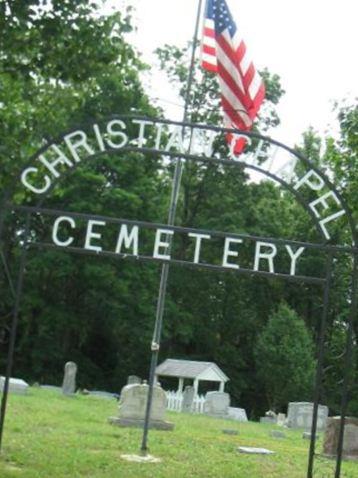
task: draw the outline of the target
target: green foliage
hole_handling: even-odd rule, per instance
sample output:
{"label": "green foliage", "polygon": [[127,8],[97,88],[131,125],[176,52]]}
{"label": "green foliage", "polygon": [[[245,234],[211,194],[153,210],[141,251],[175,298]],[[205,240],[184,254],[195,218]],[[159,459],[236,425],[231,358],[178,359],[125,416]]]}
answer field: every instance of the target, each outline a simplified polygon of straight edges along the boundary
{"label": "green foliage", "polygon": [[285,304],[280,304],[278,310],[271,315],[267,324],[259,335],[255,347],[255,357],[257,374],[264,386],[270,409],[278,411],[290,401],[301,401],[308,400],[311,396],[312,392],[315,361],[313,355],[313,342],[303,320],[298,317],[296,313]]}

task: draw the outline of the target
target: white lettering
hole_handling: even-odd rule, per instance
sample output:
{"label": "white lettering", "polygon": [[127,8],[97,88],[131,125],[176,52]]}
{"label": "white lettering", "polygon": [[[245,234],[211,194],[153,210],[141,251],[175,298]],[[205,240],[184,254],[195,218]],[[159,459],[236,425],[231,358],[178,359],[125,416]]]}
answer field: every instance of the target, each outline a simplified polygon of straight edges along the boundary
{"label": "white lettering", "polygon": [[70,245],[73,241],[74,239],[71,235],[67,240],[61,241],[58,237],[58,230],[61,223],[65,222],[69,223],[72,229],[75,229],[76,225],[76,224],[73,218],[65,216],[59,216],[55,221],[53,226],[52,237],[53,242],[57,245],[61,247],[66,247]]}
{"label": "white lettering", "polygon": [[[277,252],[277,248],[274,244],[258,241],[256,244],[255,253],[254,266],[254,270],[257,271],[259,270],[260,260],[265,258],[268,262],[269,268],[269,272],[274,273],[274,269],[273,258],[276,256]],[[261,252],[261,248],[268,248],[272,250],[269,252]]]}
{"label": "white lettering", "polygon": [[167,240],[163,241],[161,240],[161,236],[162,234],[169,235],[173,235],[175,231],[164,229],[158,229],[156,232],[155,243],[154,247],[153,256],[155,258],[161,259],[170,260],[170,255],[165,254],[161,254],[160,255],[159,248],[163,247],[166,249],[168,248],[170,244]]}
{"label": "white lettering", "polygon": [[98,145],[101,152],[103,152],[106,150],[101,133],[101,132],[98,125],[94,123],[93,127]]}
{"label": "white lettering", "polygon": [[[329,208],[329,204],[327,202],[327,198],[333,198],[336,204],[340,205],[340,202],[336,195],[333,191],[329,191],[322,196],[308,204],[309,206],[314,213],[317,218],[321,218],[322,216],[317,210],[316,206],[321,205],[324,211]],[[325,223],[329,222],[342,215],[345,211],[342,210],[338,212],[319,222],[319,223],[326,238],[330,240],[330,236],[324,225]]]}
{"label": "white lettering", "polygon": [[294,251],[293,251],[290,245],[287,245],[285,246],[288,252],[291,259],[290,274],[294,276],[296,271],[296,263],[299,256],[304,252],[305,248],[303,247],[298,248],[295,253]]}
{"label": "white lettering", "polygon": [[153,125],[153,123],[152,121],[142,120],[138,120],[134,119],[131,121],[135,124],[139,124],[140,125],[139,129],[138,142],[138,147],[140,148],[144,146],[146,141],[145,136],[145,126],[148,125]]}
{"label": "white lettering", "polygon": [[[69,150],[74,158],[75,162],[80,162],[81,159],[78,153],[79,148],[83,148],[90,156],[96,153],[89,145],[87,141],[87,137],[86,133],[80,130],[76,131],[64,136],[64,139]],[[78,138],[77,140],[74,138]]]}
{"label": "white lettering", "polygon": [[57,145],[54,144],[50,147],[56,152],[57,156],[57,158],[50,162],[42,155],[40,155],[38,159],[51,173],[57,179],[60,175],[60,173],[56,170],[56,166],[60,164],[60,165],[64,165],[64,164],[70,167],[73,167],[73,163],[67,158]]}
{"label": "white lettering", "polygon": [[34,173],[38,173],[38,169],[34,167],[28,167],[22,172],[21,177],[21,181],[26,188],[37,194],[42,194],[46,192],[50,187],[51,186],[51,182],[50,178],[46,175],[45,177],[44,175],[45,184],[42,188],[36,187],[32,185],[32,184],[28,182],[28,178],[29,174]]}
{"label": "white lettering", "polygon": [[337,212],[328,217],[323,219],[320,222],[319,220],[319,224],[324,234],[327,239],[330,239],[330,236],[325,226],[326,223],[333,221],[339,217],[345,214],[345,210],[341,210]]}
{"label": "white lettering", "polygon": [[199,263],[200,251],[202,239],[209,239],[212,237],[209,235],[205,234],[189,233],[188,236],[191,237],[196,238],[195,248],[194,255],[194,263]]}
{"label": "white lettering", "polygon": [[232,257],[237,257],[239,252],[230,250],[230,247],[231,243],[236,243],[238,244],[243,242],[243,240],[242,239],[238,239],[227,237],[225,239],[224,252],[223,257],[223,261],[222,263],[223,267],[227,267],[239,269],[239,265],[237,264],[229,263],[227,260],[229,256]]}
{"label": "white lettering", "polygon": [[128,226],[124,223],[121,227],[117,243],[115,252],[117,253],[121,253],[123,242],[126,249],[130,249],[132,242],[133,244],[133,255],[138,256],[138,226],[133,226],[132,230],[131,231],[129,235],[128,230]]}
{"label": "white lettering", "polygon": [[118,125],[121,129],[125,129],[126,127],[125,123],[122,121],[118,119],[114,119],[107,124],[107,133],[112,136],[120,138],[120,142],[118,143],[113,142],[112,140],[107,138],[106,140],[108,144],[111,148],[118,149],[123,147],[127,144],[128,140],[128,138],[126,134],[121,131],[117,131],[112,127]]}
{"label": "white lettering", "polygon": [[84,249],[91,250],[98,252],[102,251],[102,247],[100,246],[96,246],[91,244],[91,240],[94,239],[101,239],[102,236],[101,233],[95,232],[93,232],[93,227],[96,226],[105,226],[107,222],[96,220],[88,220],[85,243]]}
{"label": "white lettering", "polygon": [[161,137],[164,125],[162,124],[156,124],[157,132],[155,142],[155,146],[153,147],[157,150],[159,150],[160,149]]}
{"label": "white lettering", "polygon": [[166,146],[165,151],[170,151],[171,147],[176,149],[181,153],[185,153],[182,134],[182,127],[175,127],[172,133]]}
{"label": "white lettering", "polygon": [[324,182],[322,178],[313,170],[309,170],[301,179],[297,180],[297,181],[294,187],[295,190],[298,190],[301,186],[306,184],[309,188],[315,191],[318,191],[322,189],[324,185]]}

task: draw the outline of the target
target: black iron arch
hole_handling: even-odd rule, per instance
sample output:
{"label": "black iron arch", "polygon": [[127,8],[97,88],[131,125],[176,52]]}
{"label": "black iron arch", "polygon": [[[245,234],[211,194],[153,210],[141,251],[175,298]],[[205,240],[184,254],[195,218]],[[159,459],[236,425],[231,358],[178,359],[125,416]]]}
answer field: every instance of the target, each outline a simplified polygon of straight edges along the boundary
{"label": "black iron arch", "polygon": [[[194,129],[215,132],[223,135],[229,133],[244,135],[250,139],[254,139],[258,141],[263,141],[282,149],[303,163],[321,179],[325,185],[337,198],[347,219],[351,235],[351,243],[354,247],[358,242],[358,232],[350,209],[340,192],[326,175],[311,161],[303,155],[287,146],[266,136],[251,132],[242,132],[238,130],[223,128],[211,125],[196,124],[130,115],[114,115],[100,120],[101,124],[112,120],[149,122],[153,124],[160,124],[179,127],[190,131]],[[278,183],[294,196],[295,200],[306,210],[323,241],[327,241],[318,219],[300,193],[288,182],[281,177],[264,169],[258,165],[245,163],[239,156],[234,160],[223,158],[211,157],[176,151],[165,151],[161,149],[142,147],[132,145],[119,148],[108,148],[104,151],[85,156],[81,162],[93,159],[106,154],[115,154],[129,152],[137,152],[159,156],[167,156],[174,160],[178,158],[194,161],[210,162],[228,165],[230,167],[237,165],[264,175]],[[34,154],[29,158],[28,166],[34,162],[52,146],[61,143],[66,136],[77,131],[82,131],[100,122],[98,121],[89,121],[75,128],[72,128],[45,144]],[[59,179],[53,178],[50,186],[46,192],[40,195],[41,199],[36,204],[40,207],[56,185],[59,180],[66,177],[79,166],[79,162],[63,173]],[[16,177],[9,190],[4,193],[3,205],[10,199],[20,178]],[[2,220],[0,210],[0,240],[1,236]]]}
{"label": "black iron arch", "polygon": [[[353,320],[356,314],[357,302],[356,296],[358,277],[357,265],[358,259],[357,238],[358,231],[352,214],[341,193],[324,173],[306,157],[286,145],[256,133],[224,128],[211,125],[207,125],[130,115],[116,115],[97,121],[90,121],[78,127],[69,130],[43,145],[36,153],[29,158],[28,167],[50,148],[59,144],[71,133],[80,132],[96,125],[114,120],[144,122],[154,125],[158,124],[180,128],[182,133],[196,130],[209,131],[224,135],[228,133],[244,136],[250,140],[262,141],[280,148],[296,158],[318,177],[329,191],[333,193],[345,216],[351,237],[351,247],[340,245],[333,245],[324,233],[318,218],[303,197],[292,184],[278,175],[266,170],[259,164],[249,164],[240,156],[233,158],[210,156],[188,152],[165,150],[134,145],[124,145],[118,148],[108,147],[94,154],[89,154],[76,163],[56,178],[52,178],[49,188],[40,195],[34,208],[23,207],[22,210],[27,211],[27,231],[29,226],[30,209],[40,211],[44,202],[58,182],[69,175],[83,161],[97,158],[103,155],[133,152],[169,157],[174,161],[180,159],[191,161],[222,164],[232,167],[239,167],[257,172],[276,182],[286,189],[305,210],[309,215],[319,235],[322,239],[321,243],[309,244],[315,248],[320,248],[327,252],[327,257],[324,299],[319,348],[319,366],[317,370],[316,385],[308,474],[308,478],[312,477],[318,404],[322,371],[323,343],[330,291],[332,259],[335,252],[351,253],[354,259],[352,283],[352,298],[351,311],[347,336],[347,353],[344,392],[342,398],[342,416],[337,458],[336,478],[340,476],[340,466],[342,455],[344,420],[347,403],[347,386],[349,378],[349,369],[352,345],[353,329]],[[23,279],[26,248],[23,248],[20,264],[20,270],[16,290],[13,327],[9,348],[13,352]],[[17,175],[5,192],[0,207],[0,248],[6,212],[13,208],[12,199],[17,188],[19,178]],[[0,447],[5,414],[7,390],[5,385],[1,407],[0,428]],[[7,380],[10,376],[12,359],[8,361]],[[170,226],[172,230],[184,228]]]}

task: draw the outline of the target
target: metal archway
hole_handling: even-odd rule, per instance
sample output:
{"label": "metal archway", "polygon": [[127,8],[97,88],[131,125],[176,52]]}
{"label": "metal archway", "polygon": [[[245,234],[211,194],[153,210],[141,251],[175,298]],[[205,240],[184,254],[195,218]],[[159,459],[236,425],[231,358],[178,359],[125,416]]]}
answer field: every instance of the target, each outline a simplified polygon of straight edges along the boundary
{"label": "metal archway", "polygon": [[[230,238],[240,241],[246,238],[259,241],[265,240],[267,244],[289,244],[296,247],[323,250],[327,255],[325,277],[309,277],[242,269],[237,269],[237,273],[280,277],[284,279],[321,283],[324,287],[323,307],[318,354],[312,428],[307,477],[312,478],[314,460],[318,410],[321,389],[325,331],[331,283],[331,270],[334,253],[350,253],[353,259],[351,302],[351,311],[348,323],[346,355],[346,366],[342,396],[340,437],[337,451],[336,478],[340,476],[350,363],[352,353],[353,323],[357,306],[357,230],[351,213],[341,194],[326,175],[309,160],[283,144],[257,134],[199,124],[175,122],[162,119],[130,116],[114,116],[100,122],[90,123],[65,133],[42,147],[30,158],[29,163],[20,173],[19,184],[34,198],[38,198],[33,206],[16,206],[10,203],[19,183],[14,180],[4,195],[0,213],[0,242],[6,213],[10,210],[19,210],[27,213],[25,242],[26,247],[31,213],[39,213],[53,215],[63,214],[65,211],[54,211],[42,207],[45,200],[59,181],[76,169],[81,162],[93,159],[104,154],[124,153],[134,151],[146,154],[165,156],[177,162],[182,160],[224,164],[230,167],[238,167],[264,175],[278,183],[290,193],[309,215],[321,239],[320,243],[312,243],[234,234],[229,234]],[[23,246],[16,290],[13,325],[10,338],[6,377],[1,407],[0,428],[0,441],[3,430],[9,381],[11,373],[27,248]],[[258,142],[255,152],[235,157],[230,149],[223,156],[213,151],[212,146],[217,137],[228,132],[245,137],[249,143]],[[74,213],[67,214],[72,217],[93,218],[109,221],[118,221],[122,224],[166,230],[166,234],[182,233],[214,235],[225,238],[226,233],[180,227],[172,224],[155,224]],[[161,324],[156,323],[152,346],[152,359],[150,375],[150,390],[154,384],[154,372],[160,344]],[[132,254],[138,260],[157,260],[167,265],[171,262],[183,265],[220,269],[218,265],[180,263],[164,254],[160,257],[148,257]],[[350,244],[335,244],[329,228],[339,222],[341,228],[346,229]],[[151,404],[151,390],[148,399],[147,413],[141,450],[145,452]],[[274,167],[277,154],[286,155],[286,161],[278,169]],[[308,202],[300,189],[308,191],[316,197]],[[77,247],[66,247],[73,252],[79,252]],[[170,240],[166,245],[170,251]],[[295,171],[300,168],[300,175]]]}

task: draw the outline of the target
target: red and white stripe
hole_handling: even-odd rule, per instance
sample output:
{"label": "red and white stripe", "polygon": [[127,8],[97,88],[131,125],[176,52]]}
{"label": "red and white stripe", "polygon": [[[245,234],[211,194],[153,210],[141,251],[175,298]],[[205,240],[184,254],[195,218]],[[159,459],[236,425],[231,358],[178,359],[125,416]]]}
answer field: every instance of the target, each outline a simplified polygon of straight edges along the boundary
{"label": "red and white stripe", "polygon": [[[228,30],[216,36],[213,20],[206,18],[204,24],[202,46],[202,67],[207,70],[217,72],[221,91],[221,99],[224,116],[224,126],[228,128],[236,128],[247,132],[252,128],[253,122],[265,97],[265,89],[263,81],[254,66],[247,52],[246,45],[237,32],[232,38]],[[240,153],[246,142],[239,138],[233,149],[236,154]],[[233,141],[232,135],[227,135],[229,143]]]}

